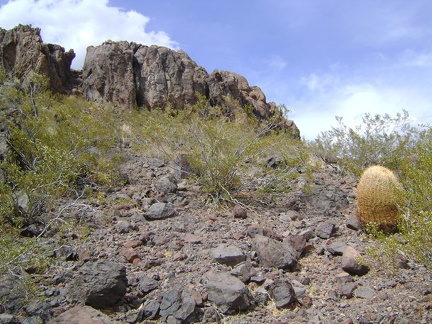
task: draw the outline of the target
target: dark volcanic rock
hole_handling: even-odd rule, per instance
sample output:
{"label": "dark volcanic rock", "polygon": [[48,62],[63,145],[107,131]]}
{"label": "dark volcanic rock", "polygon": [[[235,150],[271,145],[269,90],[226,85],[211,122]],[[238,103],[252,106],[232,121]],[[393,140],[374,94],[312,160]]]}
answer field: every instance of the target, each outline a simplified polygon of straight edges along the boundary
{"label": "dark volcanic rock", "polygon": [[123,108],[144,107],[148,109],[182,109],[197,102],[197,93],[207,99],[212,106],[224,107],[225,113],[231,115],[233,111],[233,100],[243,106],[250,105],[254,114],[259,120],[266,120],[272,117],[279,117],[279,128],[289,132],[294,138],[300,138],[300,133],[294,122],[283,118],[282,113],[275,103],[267,103],[265,95],[259,87],[249,85],[244,77],[229,71],[215,71],[209,75],[205,69],[197,64],[182,50],[177,51],[157,45],[148,46],[124,41],[107,41],[100,45],[88,47],[82,73],[69,69],[75,54],[72,49],[67,53],[62,46],[51,44],[43,44],[39,29],[20,25],[8,31],[0,28],[0,64],[9,75],[18,79],[25,84],[32,71],[49,76],[51,90],[62,93],[69,93],[73,88],[81,91],[89,100],[99,102],[110,102]]}
{"label": "dark volcanic rock", "polygon": [[74,291],[73,294],[86,304],[95,308],[107,308],[115,305],[122,299],[126,292],[127,284],[126,270],[124,266],[108,260],[102,260],[98,261],[90,261],[86,263],[80,268],[79,273],[71,287]]}
{"label": "dark volcanic rock", "polygon": [[195,301],[193,297],[190,292],[186,289],[174,288],[163,295],[162,301],[160,305],[160,316],[165,319],[171,316],[178,320],[182,322],[191,322],[187,320],[194,312],[195,308]]}
{"label": "dark volcanic rock", "polygon": [[5,71],[10,76],[18,79],[26,85],[31,72],[47,75],[50,81],[50,89],[56,92],[64,93],[73,86],[73,76],[70,67],[75,54],[73,50],[66,52],[64,48],[58,45],[50,44],[44,44],[40,35],[40,29],[31,27],[26,25],[20,25],[10,30],[5,30],[0,27],[0,65]]}
{"label": "dark volcanic rock", "polygon": [[207,280],[206,286],[208,293],[208,299],[216,304],[224,314],[230,314],[249,309],[253,304],[253,298],[248,289],[241,280],[227,273],[217,273],[213,274],[208,274],[205,279]]}
{"label": "dark volcanic rock", "polygon": [[213,261],[231,266],[235,266],[241,262],[246,260],[246,256],[240,248],[236,246],[232,245],[220,244],[216,248],[212,249],[211,253]]}
{"label": "dark volcanic rock", "polygon": [[275,302],[276,308],[283,308],[289,306],[297,300],[294,289],[291,283],[287,281],[276,281],[268,288],[270,296]]}
{"label": "dark volcanic rock", "polygon": [[289,243],[285,242],[283,243],[261,235],[255,235],[253,242],[256,251],[257,251],[259,260],[262,265],[268,267],[274,267],[282,269],[287,269],[292,270],[297,263],[297,251],[294,250]]}
{"label": "dark volcanic rock", "polygon": [[[266,103],[266,97],[258,86],[250,86],[244,77],[229,71],[215,71],[209,75],[205,69],[197,64],[182,50],[175,51],[165,47],[153,45],[149,47],[144,45],[122,41],[118,42],[107,41],[98,46],[91,46],[87,49],[87,53],[83,69],[82,93],[90,100],[101,102],[111,102],[123,107],[144,107],[148,109],[161,109],[172,108],[180,110],[197,102],[196,92],[208,99],[212,106],[225,106],[229,115],[233,108],[227,98],[233,99],[242,105],[251,105],[255,116],[262,121],[274,116],[282,117],[281,113],[275,103]],[[290,133],[293,137],[300,138],[300,133],[294,122],[280,118],[280,127]]]}
{"label": "dark volcanic rock", "polygon": [[175,215],[176,210],[175,212],[174,206],[170,203],[159,203],[159,202],[150,206],[149,210],[146,212],[145,217],[149,220],[158,220],[168,218]]}
{"label": "dark volcanic rock", "polygon": [[369,268],[365,264],[361,264],[359,261],[360,256],[361,256],[359,252],[352,247],[348,246],[344,249],[342,257],[342,269],[348,273],[352,275],[357,275],[361,276],[364,275],[369,272]]}

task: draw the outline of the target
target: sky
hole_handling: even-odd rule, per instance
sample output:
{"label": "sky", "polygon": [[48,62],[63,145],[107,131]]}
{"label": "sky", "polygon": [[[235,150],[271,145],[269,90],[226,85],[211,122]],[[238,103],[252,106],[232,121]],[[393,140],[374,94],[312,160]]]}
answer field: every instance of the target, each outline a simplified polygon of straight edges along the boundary
{"label": "sky", "polygon": [[395,115],[404,109],[408,111],[413,124],[432,124],[432,0],[364,0],[360,1],[338,0],[165,0],[110,1],[106,0],[0,0],[0,27],[9,30],[20,23],[40,27],[43,42],[58,44],[68,49],[73,48],[76,54],[72,67],[79,70],[82,66],[87,46],[96,46],[107,40],[125,40],[147,45],[157,44],[177,50],[182,49],[199,65],[203,66],[210,74],[214,69],[231,71],[245,76],[250,85],[257,85],[263,90],[268,101],[286,105],[290,111],[287,117],[294,120],[305,139],[311,140],[337,124],[335,117],[339,115],[348,126],[361,125],[361,117],[366,113]]}

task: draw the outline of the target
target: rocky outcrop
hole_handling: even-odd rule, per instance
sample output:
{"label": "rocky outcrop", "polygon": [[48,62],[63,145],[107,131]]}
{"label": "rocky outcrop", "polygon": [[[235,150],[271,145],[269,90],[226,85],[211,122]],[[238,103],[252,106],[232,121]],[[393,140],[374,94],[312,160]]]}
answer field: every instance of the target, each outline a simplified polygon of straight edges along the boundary
{"label": "rocky outcrop", "polygon": [[44,44],[40,35],[40,29],[20,25],[8,31],[0,29],[0,64],[8,75],[25,83],[30,72],[34,71],[49,76],[51,91],[63,93],[68,93],[74,89],[82,92],[89,100],[97,102],[109,102],[123,108],[170,109],[182,109],[197,102],[197,93],[205,97],[212,106],[224,107],[228,113],[232,111],[232,101],[237,101],[241,106],[249,105],[253,114],[260,120],[266,120],[273,117],[279,117],[280,128],[289,132],[295,137],[300,138],[300,133],[294,122],[284,119],[275,103],[267,103],[265,95],[259,87],[249,85],[245,77],[229,71],[215,71],[210,74],[202,67],[198,65],[182,50],[177,51],[155,45],[149,46],[123,41],[107,41],[100,45],[88,47],[82,72],[71,71],[70,66],[75,55],[72,49],[67,52],[60,45]]}
{"label": "rocky outcrop", "polygon": [[209,75],[204,68],[199,66],[183,51],[176,51],[156,45],[148,46],[125,42],[116,42],[108,41],[99,46],[90,46],[87,50],[86,58],[83,69],[83,80],[82,90],[86,97],[92,100],[101,102],[108,101],[122,106],[135,107],[144,107],[149,109],[170,107],[176,109],[183,109],[186,105],[195,103],[197,99],[195,93],[199,93],[207,98],[212,106],[221,106],[227,104],[225,98],[230,97],[236,100],[242,105],[249,105],[253,107],[255,115],[260,119],[267,119],[279,113],[275,103],[266,103],[266,97],[259,87],[249,85],[246,78],[235,73],[227,71],[215,71]]}
{"label": "rocky outcrop", "polygon": [[20,25],[10,30],[5,30],[0,27],[0,65],[9,76],[17,79],[24,83],[26,82],[29,75],[32,71],[49,76],[51,90],[55,92],[66,93],[71,87],[73,78],[70,67],[75,54],[73,50],[66,52],[64,48],[58,45],[50,44],[44,44],[40,35],[40,29],[24,25]]}

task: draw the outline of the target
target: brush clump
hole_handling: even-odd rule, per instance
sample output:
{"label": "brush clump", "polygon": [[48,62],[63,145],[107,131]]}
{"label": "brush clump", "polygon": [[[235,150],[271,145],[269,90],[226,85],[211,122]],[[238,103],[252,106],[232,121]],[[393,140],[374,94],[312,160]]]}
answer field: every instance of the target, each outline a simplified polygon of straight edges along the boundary
{"label": "brush clump", "polygon": [[402,187],[398,179],[392,171],[382,166],[372,166],[365,170],[361,177],[357,187],[356,199],[357,203],[357,216],[360,221],[366,228],[371,226],[387,233],[396,231],[397,227],[400,201],[401,199],[400,191]]}

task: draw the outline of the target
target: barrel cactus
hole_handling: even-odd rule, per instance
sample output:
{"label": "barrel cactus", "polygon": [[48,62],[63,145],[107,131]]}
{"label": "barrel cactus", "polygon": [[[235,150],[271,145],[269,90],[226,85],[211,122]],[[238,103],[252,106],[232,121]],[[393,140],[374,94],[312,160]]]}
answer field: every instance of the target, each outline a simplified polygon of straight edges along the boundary
{"label": "barrel cactus", "polygon": [[399,208],[401,201],[400,191],[402,187],[399,181],[392,171],[382,166],[372,166],[364,171],[357,186],[357,192],[356,196],[357,204],[357,217],[364,226],[373,225],[384,232],[394,232],[397,227]]}

